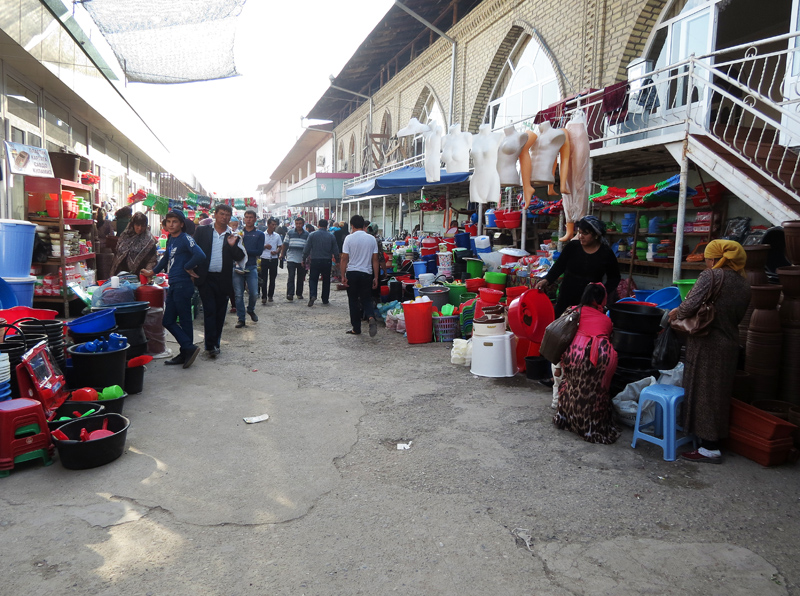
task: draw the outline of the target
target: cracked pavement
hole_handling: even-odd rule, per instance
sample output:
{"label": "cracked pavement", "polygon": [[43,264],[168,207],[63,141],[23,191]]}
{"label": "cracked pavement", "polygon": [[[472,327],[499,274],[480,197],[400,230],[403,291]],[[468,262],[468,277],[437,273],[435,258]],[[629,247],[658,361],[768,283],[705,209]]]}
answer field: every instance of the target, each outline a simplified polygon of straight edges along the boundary
{"label": "cracked pavement", "polygon": [[[408,345],[402,335],[381,328],[377,337],[348,336],[346,293],[333,291],[330,308],[282,300],[256,308],[261,321],[236,331],[229,315],[219,359],[200,358],[186,371],[155,362],[149,366],[143,394],[127,398],[124,414],[132,420],[124,456],[109,465],[87,471],[68,471],[59,464],[23,467],[0,481],[0,570],[3,594],[169,596],[276,594],[491,594],[584,595],[695,594],[800,596],[800,513],[800,467],[765,468],[732,454],[721,467],[662,461],[659,448],[645,444],[631,450],[629,429],[614,446],[592,445],[551,425],[550,392],[523,377],[484,380],[449,362],[449,344]],[[266,413],[270,420],[249,426],[241,418]],[[396,450],[396,442],[410,442],[409,450]]]}

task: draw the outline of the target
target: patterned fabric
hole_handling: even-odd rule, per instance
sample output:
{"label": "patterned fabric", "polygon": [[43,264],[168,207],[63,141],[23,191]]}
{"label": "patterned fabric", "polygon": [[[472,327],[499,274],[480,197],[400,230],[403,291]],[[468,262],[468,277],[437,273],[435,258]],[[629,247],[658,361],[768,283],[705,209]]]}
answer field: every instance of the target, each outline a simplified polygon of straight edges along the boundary
{"label": "patterned fabric", "polygon": [[[562,379],[559,389],[558,409],[553,419],[555,426],[563,430],[568,430],[582,437],[585,441],[593,443],[611,444],[617,440],[621,433],[613,424],[611,397],[609,393],[610,380],[617,366],[617,355],[607,336],[597,336],[589,339],[578,336],[561,359]],[[593,365],[591,359],[594,345],[597,355],[597,366]]]}

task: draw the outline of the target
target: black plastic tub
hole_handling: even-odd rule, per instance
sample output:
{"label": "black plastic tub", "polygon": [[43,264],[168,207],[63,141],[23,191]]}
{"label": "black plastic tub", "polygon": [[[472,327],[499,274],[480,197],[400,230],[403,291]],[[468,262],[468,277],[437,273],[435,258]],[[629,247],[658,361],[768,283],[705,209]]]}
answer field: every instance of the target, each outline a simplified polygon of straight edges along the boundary
{"label": "black plastic tub", "polygon": [[108,308],[115,308],[114,315],[118,329],[128,329],[140,327],[145,323],[147,312],[150,307],[150,303],[146,301],[139,301],[137,302],[131,302],[92,307],[93,312],[101,311]]}
{"label": "black plastic tub", "polygon": [[140,366],[126,368],[125,384],[124,389],[127,394],[138,394],[143,391],[144,377],[144,373],[146,372],[146,368],[145,364]]}
{"label": "black plastic tub", "polygon": [[551,364],[547,359],[542,356],[525,356],[526,374],[526,378],[533,380],[543,380],[552,378],[552,373]]}
{"label": "black plastic tub", "polygon": [[57,419],[64,416],[73,416],[73,412],[78,411],[81,415],[93,409],[96,411],[88,417],[106,414],[106,410],[104,406],[96,402],[72,402],[66,401],[57,409],[52,421],[48,421],[48,427],[50,431],[54,430],[75,419],[60,421]]}
{"label": "black plastic tub", "polygon": [[93,387],[106,387],[114,385],[124,386],[126,359],[129,347],[109,352],[99,352],[93,353],[81,352],[77,350],[82,344],[67,347],[68,353],[72,360],[74,383],[72,388]]}
{"label": "black plastic tub", "polygon": [[627,356],[637,356],[651,358],[654,350],[656,335],[655,333],[634,333],[615,328],[612,335],[611,340],[613,346],[619,354]]}
{"label": "black plastic tub", "polygon": [[[129,419],[119,414],[112,413],[99,416],[93,416],[68,422],[59,428],[70,439],[65,441],[52,438],[53,443],[58,451],[60,461],[65,468],[72,469],[88,469],[108,464],[121,456],[124,451],[127,433],[130,423]],[[115,434],[104,438],[83,442],[79,440],[81,431],[84,427],[89,432],[102,429],[105,420],[109,420],[107,429]]]}
{"label": "black plastic tub", "polygon": [[664,313],[662,309],[655,307],[644,305],[628,303],[617,303],[610,306],[608,310],[615,329],[643,334],[657,334],[661,328],[660,324]]}

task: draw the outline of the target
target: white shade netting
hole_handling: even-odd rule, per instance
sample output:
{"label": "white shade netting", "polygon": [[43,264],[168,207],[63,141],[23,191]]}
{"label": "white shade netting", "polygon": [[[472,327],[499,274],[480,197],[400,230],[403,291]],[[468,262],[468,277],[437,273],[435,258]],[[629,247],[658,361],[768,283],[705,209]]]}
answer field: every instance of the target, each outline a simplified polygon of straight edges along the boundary
{"label": "white shade netting", "polygon": [[113,50],[129,81],[149,83],[179,83],[218,79],[237,75],[234,58],[234,42],[237,18],[247,0],[92,0],[83,4]]}

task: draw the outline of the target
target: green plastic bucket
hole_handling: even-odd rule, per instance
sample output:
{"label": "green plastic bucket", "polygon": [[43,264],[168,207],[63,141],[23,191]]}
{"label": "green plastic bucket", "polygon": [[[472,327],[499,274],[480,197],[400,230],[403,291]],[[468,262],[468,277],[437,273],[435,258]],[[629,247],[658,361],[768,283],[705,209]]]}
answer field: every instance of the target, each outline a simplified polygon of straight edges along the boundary
{"label": "green plastic bucket", "polygon": [[463,304],[469,301],[469,300],[473,300],[477,298],[477,293],[475,293],[465,292],[461,294],[460,299],[460,304]]}
{"label": "green plastic bucket", "polygon": [[484,264],[481,259],[470,258],[463,261],[466,263],[467,272],[471,278],[478,278],[483,277],[483,270]]}
{"label": "green plastic bucket", "polygon": [[679,280],[673,283],[678,287],[680,294],[682,300],[685,300],[688,294],[697,282],[696,278],[691,280]]}
{"label": "green plastic bucket", "polygon": [[461,297],[466,291],[466,285],[462,284],[453,284],[445,283],[445,286],[449,288],[449,294],[448,301],[450,305],[457,306],[461,303]]}

